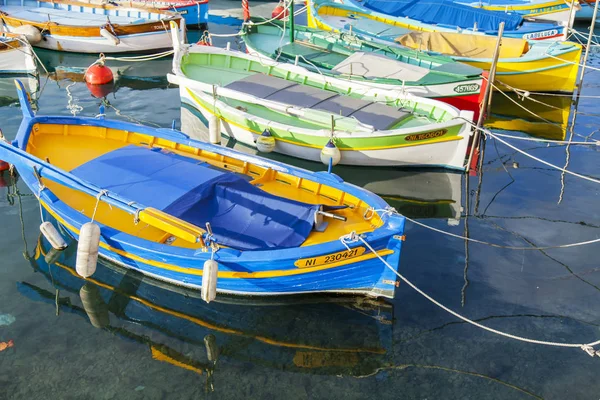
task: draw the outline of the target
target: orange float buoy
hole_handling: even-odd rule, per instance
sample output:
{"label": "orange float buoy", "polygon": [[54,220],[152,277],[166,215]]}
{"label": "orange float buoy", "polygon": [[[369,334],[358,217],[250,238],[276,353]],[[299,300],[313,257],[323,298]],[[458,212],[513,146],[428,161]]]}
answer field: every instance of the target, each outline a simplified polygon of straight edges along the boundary
{"label": "orange float buoy", "polygon": [[289,13],[288,9],[284,9],[282,3],[280,3],[273,9],[272,14],[272,18],[275,18],[280,20],[284,18],[288,17]]}
{"label": "orange float buoy", "polygon": [[109,67],[105,67],[103,60],[90,66],[87,70],[85,74],[85,79],[86,83],[93,85],[103,85],[109,83],[113,81],[113,74]]}

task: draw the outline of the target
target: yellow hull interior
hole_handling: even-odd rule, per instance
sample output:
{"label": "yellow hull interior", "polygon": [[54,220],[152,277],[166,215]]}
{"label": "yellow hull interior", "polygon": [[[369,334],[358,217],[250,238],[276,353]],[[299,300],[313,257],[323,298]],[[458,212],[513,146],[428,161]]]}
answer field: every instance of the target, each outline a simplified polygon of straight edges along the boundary
{"label": "yellow hull interior", "polygon": [[[329,224],[324,232],[312,231],[302,246],[314,245],[336,240],[341,236],[353,231],[360,233],[371,231],[383,223],[377,214],[367,222],[363,216],[369,205],[347,193],[323,184],[229,157],[173,142],[168,140],[134,132],[103,127],[53,124],[37,124],[32,128],[26,151],[31,154],[65,171],[69,171],[101,155],[131,144],[153,148],[163,148],[225,170],[244,174],[252,177],[251,183],[274,195],[307,203],[330,205],[348,205],[349,207],[336,213],[347,218],[346,222],[328,219]],[[151,225],[144,222],[135,223],[133,214],[109,205],[102,201],[98,202],[96,197],[43,178],[44,185],[49,189],[63,202],[91,219],[97,204],[95,220],[104,225],[140,238],[159,243],[170,242],[171,246],[194,248],[201,248],[203,243],[193,243],[174,236],[156,224]]]}

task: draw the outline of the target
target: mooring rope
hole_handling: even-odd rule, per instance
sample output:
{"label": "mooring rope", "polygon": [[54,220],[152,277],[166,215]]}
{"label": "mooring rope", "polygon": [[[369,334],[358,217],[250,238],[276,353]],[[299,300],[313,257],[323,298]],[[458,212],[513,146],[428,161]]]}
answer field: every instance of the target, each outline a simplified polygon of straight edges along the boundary
{"label": "mooring rope", "polygon": [[[565,343],[532,339],[508,333],[483,325],[464,316],[445,306],[423,291],[401,274],[386,261],[363,237],[353,232],[351,234],[340,237],[340,239],[348,248],[347,243],[359,241],[363,243],[380,261],[405,283],[418,293],[437,306],[445,311],[467,323],[495,334],[508,338],[529,343],[556,347],[575,348],[579,348],[591,356],[596,356],[600,357],[600,351],[595,351],[594,346],[600,344],[600,340],[587,343]],[[397,213],[395,210],[387,212],[392,212]]]}

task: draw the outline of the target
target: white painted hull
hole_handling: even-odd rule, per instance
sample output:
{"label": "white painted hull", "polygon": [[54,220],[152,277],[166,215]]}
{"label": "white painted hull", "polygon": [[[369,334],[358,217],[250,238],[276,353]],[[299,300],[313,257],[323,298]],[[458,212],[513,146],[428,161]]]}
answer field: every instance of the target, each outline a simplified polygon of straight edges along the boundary
{"label": "white painted hull", "polygon": [[37,69],[32,50],[29,45],[23,45],[20,47],[0,52],[0,74],[36,74]]}
{"label": "white painted hull", "polygon": [[[415,146],[399,147],[389,149],[367,150],[345,150],[341,152],[341,159],[339,164],[346,165],[371,166],[435,167],[440,167],[460,170],[464,170],[469,141],[471,134],[470,125],[465,124],[461,130],[459,140]],[[320,158],[321,149],[288,143],[277,140],[274,151],[286,155],[321,163]],[[255,141],[259,135],[239,126],[221,120],[221,134],[251,147],[256,147]],[[208,120],[210,113],[190,97],[185,87],[180,87],[181,102],[194,109],[195,113],[201,114],[204,120]],[[205,140],[206,134],[201,131],[191,134],[194,139]],[[194,94],[200,96],[200,92]]]}
{"label": "white painted hull", "polygon": [[[34,46],[38,47],[53,50],[69,52],[84,53],[127,53],[154,52],[172,48],[172,42],[169,29],[167,30],[123,36],[119,37],[120,43],[117,45],[103,37],[80,37],[70,36],[44,35],[44,39]],[[182,36],[185,36],[185,28],[180,28]],[[13,28],[9,27],[9,30]]]}

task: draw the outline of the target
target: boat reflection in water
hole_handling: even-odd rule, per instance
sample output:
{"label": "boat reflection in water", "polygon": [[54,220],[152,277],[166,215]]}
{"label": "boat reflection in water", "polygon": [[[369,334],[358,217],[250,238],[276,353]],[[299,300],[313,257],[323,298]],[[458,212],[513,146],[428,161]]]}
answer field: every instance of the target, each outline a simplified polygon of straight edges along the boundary
{"label": "boat reflection in water", "polygon": [[311,373],[360,376],[372,373],[391,359],[392,327],[392,305],[381,300],[339,296],[288,297],[260,299],[219,296],[209,305],[200,299],[200,293],[154,280],[100,259],[97,270],[91,278],[85,279],[76,274],[75,265],[77,243],[71,242],[64,252],[55,252],[44,237],[40,236],[34,256],[30,261],[34,269],[44,275],[50,284],[46,287],[40,287],[27,282],[18,283],[20,293],[32,300],[45,302],[58,308],[57,312],[67,312],[81,315],[95,327],[109,331],[116,336],[150,346],[151,358],[212,377],[217,359],[222,363],[251,362],[272,368]]}
{"label": "boat reflection in water", "polygon": [[[394,167],[366,167],[338,165],[333,168],[333,172],[348,182],[364,188],[380,196],[400,213],[411,218],[447,218],[450,225],[457,225],[460,219],[461,207],[463,174],[459,172],[452,172],[444,170],[400,168]],[[222,144],[242,152],[253,154],[280,161],[313,171],[321,171],[327,168],[323,164],[286,156],[276,153],[260,153],[255,149],[235,141],[222,138]],[[181,131],[198,140],[209,141],[208,132],[203,117],[186,107],[181,107]]]}
{"label": "boat reflection in water", "polygon": [[[169,85],[166,76],[172,70],[172,57],[164,57],[159,59],[135,62],[128,62],[113,60],[107,60],[105,65],[113,71],[114,82],[103,85],[87,85],[94,97],[104,97],[110,93],[115,92],[122,87],[138,90],[144,90],[160,88],[166,89]],[[74,82],[85,82],[84,76],[88,67],[99,59],[98,55],[78,54],[60,52],[38,49],[36,52],[49,73],[50,79],[58,81],[67,80]],[[14,92],[14,83],[12,88]]]}
{"label": "boat reflection in water", "polygon": [[31,99],[32,108],[36,110],[38,97],[40,88],[39,79],[37,76],[27,75],[17,75],[13,74],[9,75],[4,75],[0,74],[0,107],[8,107],[14,105],[18,105],[19,101],[17,93],[15,89],[15,79],[21,80]]}
{"label": "boat reflection in water", "polygon": [[495,92],[492,99],[491,114],[485,122],[485,127],[495,129],[523,132],[535,137],[553,140],[565,140],[572,101],[570,96],[552,95],[535,95],[531,94],[527,97],[520,96],[515,93],[504,93]]}

